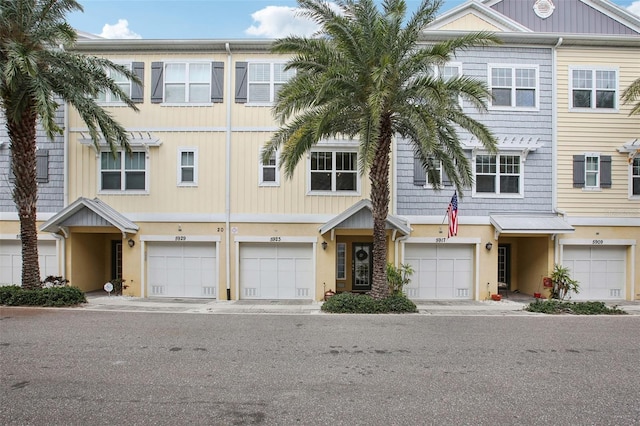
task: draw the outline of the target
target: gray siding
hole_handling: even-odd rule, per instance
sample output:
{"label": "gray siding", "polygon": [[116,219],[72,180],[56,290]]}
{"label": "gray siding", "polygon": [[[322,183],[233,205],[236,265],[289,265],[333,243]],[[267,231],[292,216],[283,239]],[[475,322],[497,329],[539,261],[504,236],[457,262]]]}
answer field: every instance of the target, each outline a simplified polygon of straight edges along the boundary
{"label": "gray siding", "polygon": [[[543,147],[529,153],[523,166],[524,186],[524,198],[488,198],[472,197],[472,189],[464,190],[464,196],[460,201],[460,216],[485,216],[491,213],[504,212],[550,212],[552,208],[552,86],[551,49],[543,49],[500,46],[481,49],[469,50],[458,55],[457,61],[462,62],[463,74],[488,82],[488,65],[513,64],[539,65],[539,92],[540,107],[538,111],[500,111],[492,110],[482,115],[465,104],[465,112],[486,124],[498,139],[507,138],[534,138],[543,143]],[[397,214],[404,215],[444,216],[448,204],[453,193],[453,187],[446,187],[439,192],[413,184],[413,150],[407,141],[399,140],[397,151]],[[470,139],[469,135],[460,134],[461,141],[466,141]],[[466,155],[471,159],[471,150]]]}
{"label": "gray siding", "polygon": [[491,7],[495,10],[515,21],[536,32],[595,34],[636,35],[640,33],[605,15],[599,11],[579,0],[559,0],[554,1],[555,9],[552,15],[545,19],[538,17],[533,10],[533,0],[529,2],[523,7],[524,0],[504,0]]}
{"label": "gray siding", "polygon": [[[39,149],[48,150],[48,181],[39,183],[37,209],[38,213],[54,213],[63,208],[64,196],[64,139],[62,135],[55,136],[53,141],[48,138],[40,126],[37,130],[37,145]],[[9,177],[10,154],[9,139],[4,116],[0,113],[0,143],[8,142],[0,147],[0,212],[7,213],[17,212],[11,193],[13,185]],[[61,106],[56,113],[56,121],[60,128],[64,127],[64,111]]]}

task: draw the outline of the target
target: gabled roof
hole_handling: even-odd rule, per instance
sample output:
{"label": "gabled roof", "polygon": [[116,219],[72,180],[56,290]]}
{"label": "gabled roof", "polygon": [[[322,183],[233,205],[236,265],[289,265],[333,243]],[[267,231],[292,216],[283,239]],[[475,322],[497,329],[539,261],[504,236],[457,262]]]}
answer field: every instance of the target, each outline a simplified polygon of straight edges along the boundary
{"label": "gabled roof", "polygon": [[574,232],[576,230],[561,217],[553,214],[539,214],[533,213],[531,214],[490,214],[490,223],[495,227],[496,240],[500,234],[558,234]]}
{"label": "gabled roof", "polygon": [[112,226],[117,228],[124,234],[133,234],[137,232],[139,228],[136,224],[131,221],[111,207],[97,198],[91,199],[80,197],[74,202],[59,212],[41,226],[40,230],[44,232],[50,232],[55,233],[69,226]]}
{"label": "gabled roof", "polygon": [[[319,232],[321,235],[337,228],[360,229],[373,229],[373,224],[372,205],[370,200],[363,199],[330,220],[319,228]],[[387,217],[387,224],[386,228],[396,230],[407,236],[410,232],[411,228],[406,221],[396,216],[389,214]]]}
{"label": "gabled roof", "polygon": [[[467,16],[471,15],[502,31],[509,32],[531,32],[531,30],[515,21],[510,19],[489,7],[475,0],[470,0],[462,4],[439,16],[427,27],[427,31],[435,30],[439,30],[454,22]],[[469,28],[468,30],[477,31],[481,28]]]}

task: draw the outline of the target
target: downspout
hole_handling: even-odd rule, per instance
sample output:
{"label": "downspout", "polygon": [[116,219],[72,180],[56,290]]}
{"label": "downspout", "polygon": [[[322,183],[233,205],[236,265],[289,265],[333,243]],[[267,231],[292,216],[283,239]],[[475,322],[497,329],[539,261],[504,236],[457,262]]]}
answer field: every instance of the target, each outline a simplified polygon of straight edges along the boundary
{"label": "downspout", "polygon": [[63,208],[69,205],[69,138],[69,111],[68,102],[64,102],[64,121],[63,144],[64,144],[63,151]]}
{"label": "downspout", "polygon": [[[566,218],[566,212],[558,209],[557,194],[557,185],[558,181],[557,176],[558,169],[557,165],[558,157],[558,140],[557,117],[558,112],[557,103],[557,81],[558,77],[557,60],[557,49],[563,44],[563,38],[559,37],[557,42],[552,49],[552,75],[554,76],[552,84],[552,174],[552,210]],[[554,263],[559,264],[559,239],[554,237]]]}
{"label": "downspout", "polygon": [[226,281],[226,300],[231,300],[231,295],[230,252],[230,235],[231,187],[231,174],[230,170],[231,164],[231,128],[232,124],[231,120],[232,102],[231,104],[232,94],[232,85],[231,83],[232,55],[228,41],[225,45],[227,53],[227,100],[226,105],[227,109],[226,114],[226,159],[225,192],[225,259]]}

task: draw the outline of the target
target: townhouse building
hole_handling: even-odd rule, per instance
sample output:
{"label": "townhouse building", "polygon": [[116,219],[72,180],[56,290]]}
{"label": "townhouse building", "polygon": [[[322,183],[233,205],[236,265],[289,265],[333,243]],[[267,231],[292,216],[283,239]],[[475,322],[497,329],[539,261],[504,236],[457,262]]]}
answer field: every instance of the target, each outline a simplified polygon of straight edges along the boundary
{"label": "townhouse building", "polygon": [[640,227],[640,210],[634,184],[640,117],[629,117],[630,106],[620,105],[620,92],[640,75],[638,19],[609,2],[588,0],[546,1],[487,0],[466,3],[440,16],[428,29],[426,39],[473,30],[494,31],[504,44],[460,53],[451,67],[486,82],[494,95],[487,114],[476,117],[489,125],[499,141],[497,154],[488,153],[467,135],[460,135],[475,173],[475,183],[459,202],[459,236],[447,240],[442,216],[453,190],[447,191],[447,176],[441,176],[445,191],[433,192],[421,166],[413,160],[411,148],[398,140],[396,213],[411,222],[412,235],[403,241],[402,260],[415,266],[417,273],[407,292],[417,298],[483,298],[502,289],[544,295],[554,263],[567,265],[580,283],[580,292],[571,296],[575,299],[610,300],[638,298],[637,244]]}
{"label": "townhouse building", "polygon": [[[368,178],[357,173],[357,141],[339,139],[322,141],[301,161],[291,179],[284,179],[276,156],[263,164],[260,149],[278,127],[270,112],[277,90],[292,75],[283,68],[287,58],[269,53],[270,40],[113,40],[82,38],[75,49],[129,66],[144,82],[140,86],[113,75],[141,109],[136,114],[107,93],[98,100],[129,130],[132,152],[111,153],[104,143],[94,144],[75,110],[60,110],[65,134],[56,141],[37,144],[48,153],[48,182],[43,182],[38,206],[43,274],[63,275],[84,291],[99,290],[109,280],[122,279],[125,295],[148,297],[195,297],[225,299],[288,299],[321,300],[326,290],[365,292],[371,287],[372,222]],[[487,153],[470,135],[459,136],[475,172],[475,185],[459,195],[459,233],[447,239],[446,210],[454,191],[445,173],[439,177],[445,189],[435,192],[407,142],[397,138],[392,151],[392,202],[387,222],[388,261],[411,264],[415,271],[406,294],[416,300],[485,299],[504,290],[544,294],[546,281],[556,262],[569,266],[583,287],[575,298],[606,300],[640,299],[640,256],[636,248],[640,237],[639,116],[629,117],[630,106],[620,105],[620,92],[640,74],[640,24],[638,19],[605,0],[489,0],[468,2],[444,14],[425,31],[424,44],[480,29],[495,32],[503,44],[466,50],[435,71],[446,76],[469,75],[488,83],[494,97],[484,115],[463,104],[465,111],[487,124],[499,140],[498,153]],[[10,197],[9,174],[0,179],[2,283],[19,282],[19,224]],[[0,132],[0,166],[9,160],[8,138]]]}

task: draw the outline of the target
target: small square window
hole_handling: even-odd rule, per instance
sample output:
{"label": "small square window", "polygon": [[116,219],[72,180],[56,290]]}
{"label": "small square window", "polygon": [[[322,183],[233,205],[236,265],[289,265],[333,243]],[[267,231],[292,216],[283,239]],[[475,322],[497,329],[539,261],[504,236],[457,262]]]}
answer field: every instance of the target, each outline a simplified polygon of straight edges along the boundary
{"label": "small square window", "polygon": [[177,173],[179,186],[197,186],[197,165],[198,161],[197,150],[196,148],[180,148],[178,152],[178,168]]}
{"label": "small square window", "polygon": [[278,160],[277,151],[271,155],[271,157],[264,163],[261,158],[261,152],[259,162],[260,166],[259,171],[259,186],[279,186]]}

